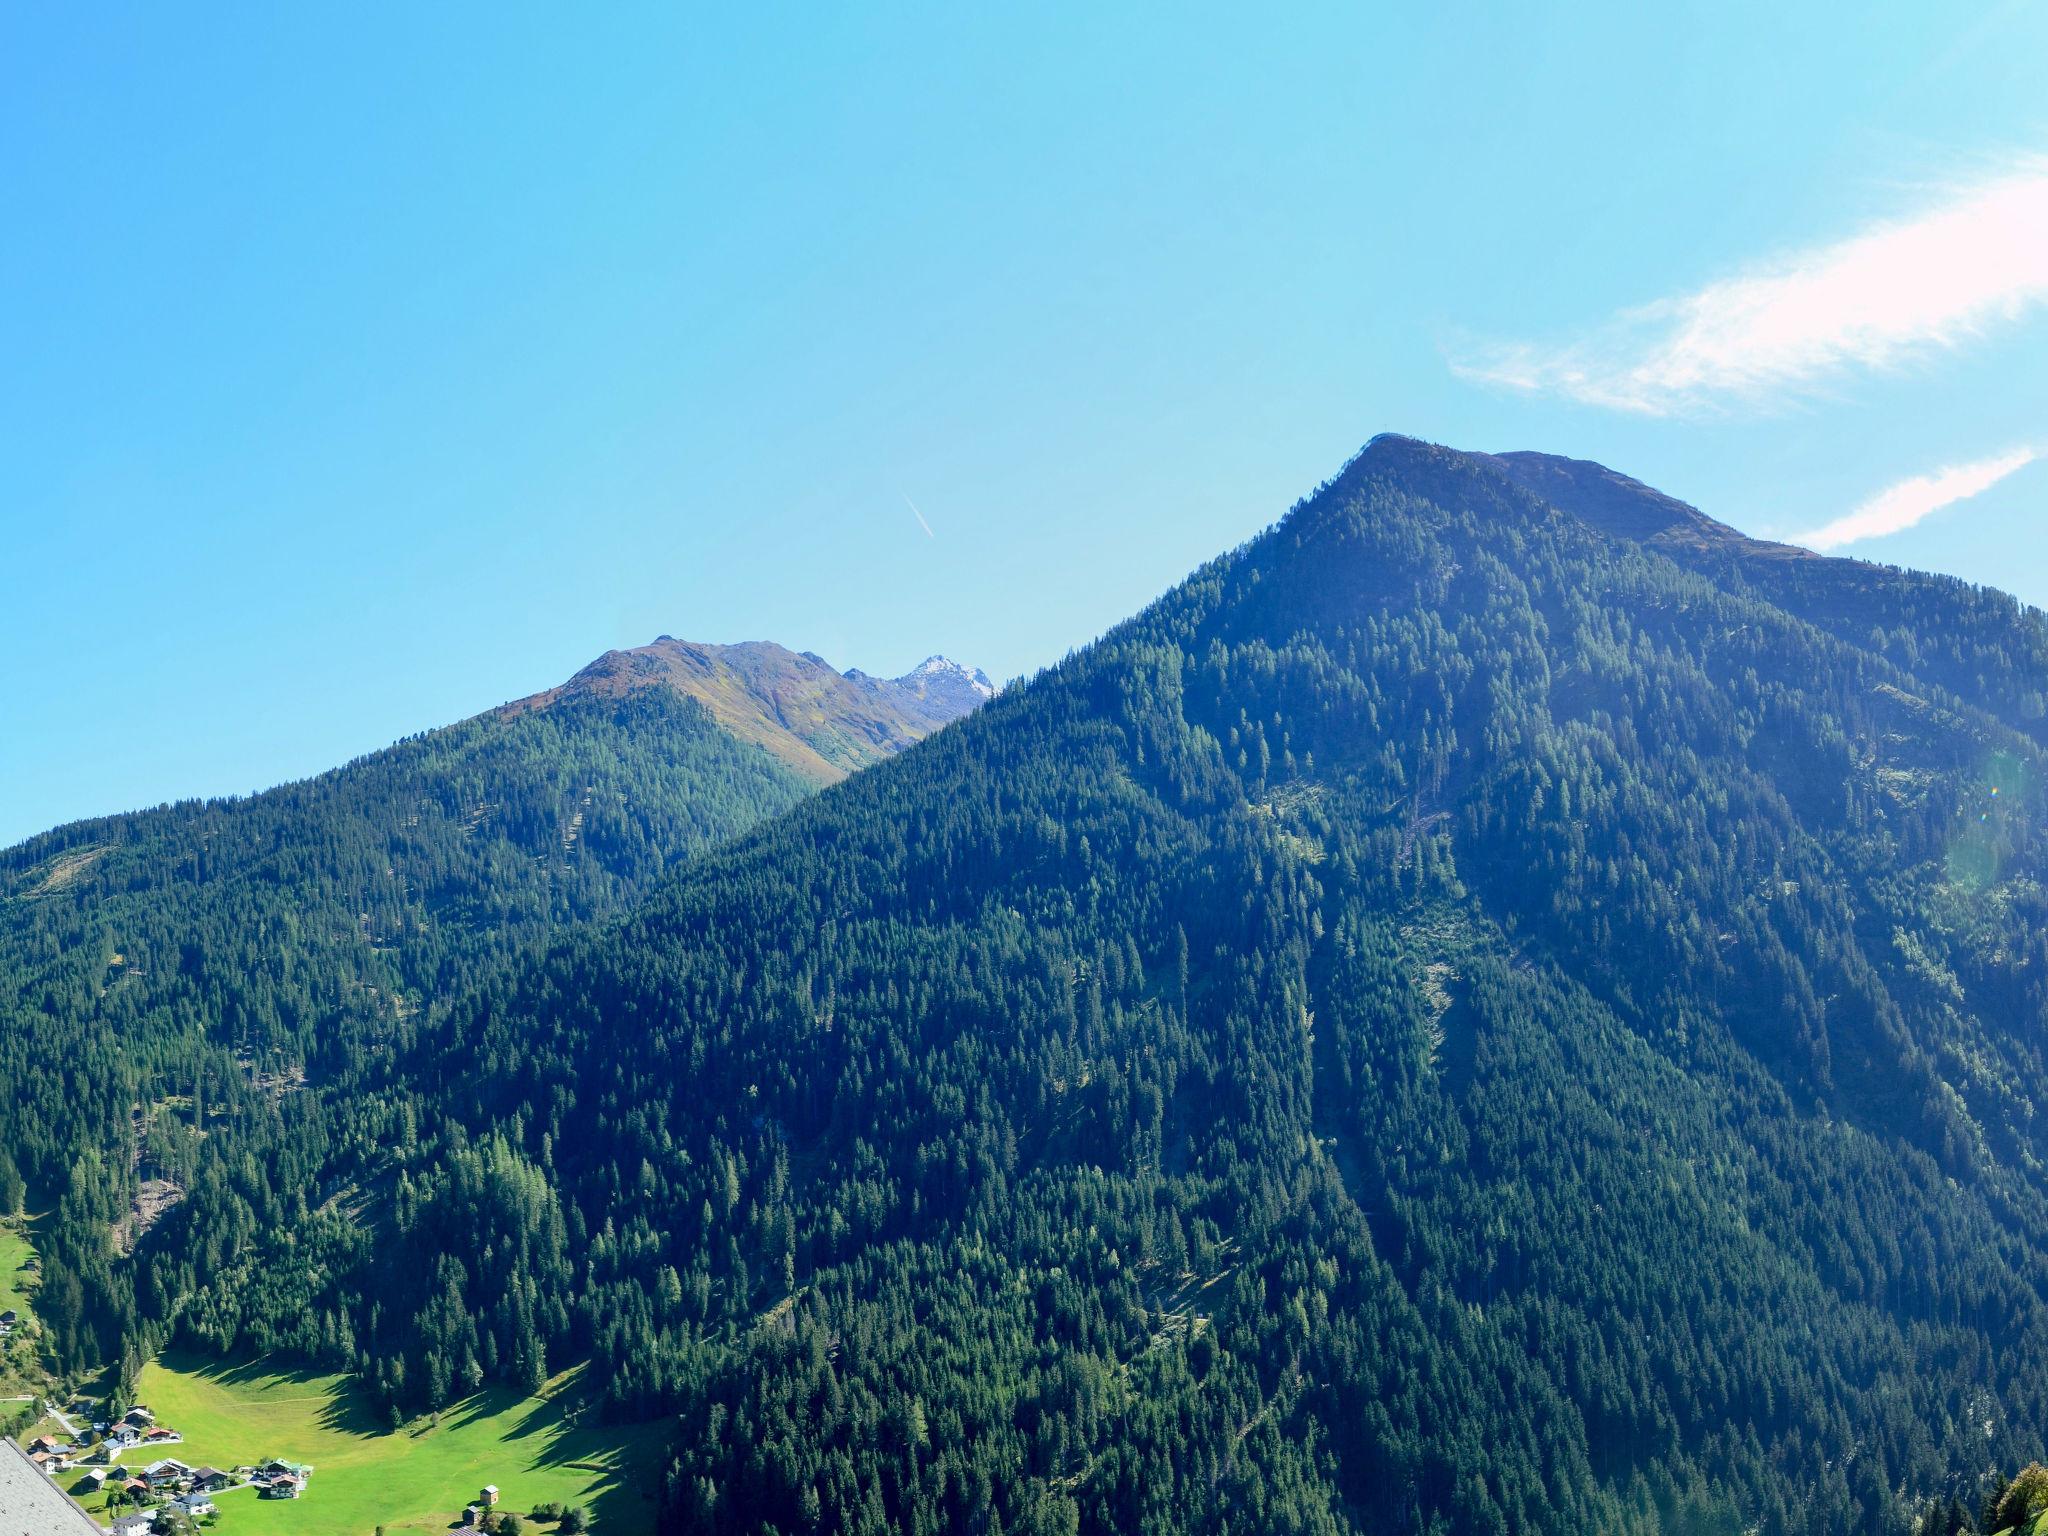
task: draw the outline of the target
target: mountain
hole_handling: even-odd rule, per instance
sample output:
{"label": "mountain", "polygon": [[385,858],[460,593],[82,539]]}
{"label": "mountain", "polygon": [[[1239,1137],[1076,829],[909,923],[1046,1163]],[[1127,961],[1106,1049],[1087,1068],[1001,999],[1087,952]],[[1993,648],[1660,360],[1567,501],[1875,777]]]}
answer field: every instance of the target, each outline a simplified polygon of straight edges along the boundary
{"label": "mountain", "polygon": [[1524,451],[1485,456],[1510,479],[1604,533],[1652,547],[1678,558],[1715,553],[1770,559],[1816,559],[1802,548],[1751,539],[1683,502],[1595,462]]}
{"label": "mountain", "polygon": [[[1957,584],[1759,547],[1591,465],[1497,461],[1388,438],[1277,527],[1091,648],[947,734],[697,869],[620,931],[559,953],[514,1011],[531,1065],[467,1111],[477,1125],[524,1113],[579,1157],[556,1168],[572,1210],[619,1187],[590,1115],[547,1113],[547,1083],[593,1072],[679,1146],[608,1219],[619,1234],[586,1276],[601,1365],[624,1392],[683,1413],[670,1530],[981,1528],[1124,1530],[1881,1530],[2048,1433],[2041,1127],[2045,939],[2038,709],[2007,686],[2041,653],[2042,617]],[[736,1348],[697,1343],[752,1322]]]}
{"label": "mountain", "polygon": [[[560,931],[632,906],[672,867],[792,806],[840,771],[805,746],[800,729],[851,764],[896,750],[971,706],[958,694],[928,697],[923,670],[901,683],[856,683],[774,646],[686,647],[666,640],[642,653],[612,653],[554,691],[403,742],[322,776],[248,797],[190,803],[72,823],[0,853],[0,1085],[0,1210],[56,1201],[60,1216],[45,1225],[45,1314],[55,1359],[67,1368],[100,1355],[136,1317],[130,1275],[115,1261],[199,1177],[200,1159],[170,1128],[263,1119],[309,1084],[342,1101],[410,1034]],[[644,656],[704,657],[706,678],[748,681],[757,691],[623,685]],[[829,676],[821,709],[773,681],[789,674]],[[771,702],[808,723],[773,727],[733,699]]]}
{"label": "mountain", "polygon": [[764,749],[814,783],[831,783],[900,749],[979,706],[995,692],[984,674],[936,655],[899,679],[878,679],[856,670],[841,674],[814,653],[795,653],[768,641],[716,646],[661,637],[648,646],[607,653],[560,687],[505,707],[512,714],[581,697],[615,698],[658,687],[699,702],[733,737]]}
{"label": "mountain", "polygon": [[905,701],[903,707],[918,711],[941,724],[968,713],[995,695],[995,686],[982,670],[968,667],[940,655],[932,655],[904,676],[888,681],[872,679],[857,670],[850,670],[847,677],[871,684]]}
{"label": "mountain", "polygon": [[1725,586],[1757,593],[1785,612],[1951,691],[1983,701],[2037,743],[2048,745],[2048,628],[2007,594],[1942,577],[1854,560],[1820,558],[1803,549],[1749,539],[1687,505],[1595,463],[1532,453],[1509,453],[1493,459],[1513,480],[1601,531],[1645,544]]}
{"label": "mountain", "polygon": [[205,1120],[159,1117],[163,1156],[188,1159],[191,1194],[137,1247],[131,1339],[287,1352],[355,1373],[394,1416],[587,1358],[614,1414],[672,1420],[665,1532],[1895,1532],[2048,1440],[2048,1068],[2048,900],[2040,613],[1959,583],[1764,547],[1625,477],[1574,460],[1471,454],[1386,436],[1274,526],[1081,652],[916,745],[679,866],[630,914],[570,930],[533,962],[502,967],[339,1081]]}

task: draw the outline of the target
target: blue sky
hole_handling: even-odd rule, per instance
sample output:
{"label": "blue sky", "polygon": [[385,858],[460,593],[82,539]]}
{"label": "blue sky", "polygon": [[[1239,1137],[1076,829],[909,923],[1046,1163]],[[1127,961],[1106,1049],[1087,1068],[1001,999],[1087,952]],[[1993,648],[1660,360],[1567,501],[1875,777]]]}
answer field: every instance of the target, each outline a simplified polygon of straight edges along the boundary
{"label": "blue sky", "polygon": [[1908,520],[1961,485],[1978,493],[1837,552],[1949,571],[2048,602],[2048,399],[2048,240],[2035,223],[2048,143],[2048,8],[2018,4],[1794,6],[1485,7],[907,7],[10,7],[0,21],[0,549],[0,843],[90,812],[266,786],[556,682],[603,650],[653,638],[772,639],[885,673],[940,650],[1006,678],[1050,662],[1276,516],[1377,431],[1600,458],[1754,532],[1787,535]]}

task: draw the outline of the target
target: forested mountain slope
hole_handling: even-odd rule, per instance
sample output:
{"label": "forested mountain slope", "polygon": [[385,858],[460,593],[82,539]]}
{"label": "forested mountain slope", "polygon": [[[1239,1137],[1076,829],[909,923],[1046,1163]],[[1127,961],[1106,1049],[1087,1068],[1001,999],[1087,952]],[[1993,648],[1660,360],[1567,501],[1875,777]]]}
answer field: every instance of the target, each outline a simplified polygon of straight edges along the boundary
{"label": "forested mountain slope", "polygon": [[580,930],[314,1090],[210,1120],[191,1194],[138,1250],[133,1337],[292,1351],[355,1370],[397,1411],[588,1355],[617,1412],[677,1416],[669,1531],[1900,1531],[1925,1497],[1972,1496],[1983,1472],[2031,1460],[2048,1434],[2047,1096],[2039,615],[1955,584],[1739,547],[1608,480],[1575,511],[1572,468],[1537,494],[1503,461],[1383,438],[1278,525],[1062,665],[675,873],[629,918]]}
{"label": "forested mountain slope", "polygon": [[[296,1143],[273,1128],[318,1121],[317,1096],[345,1097],[365,1069],[403,1049],[423,1020],[566,928],[629,906],[672,866],[798,803],[815,783],[775,753],[726,729],[703,703],[673,688],[571,689],[410,739],[323,776],[246,798],[190,803],[71,824],[0,853],[0,1207],[54,1205],[42,1231],[46,1278],[40,1307],[58,1363],[92,1360],[136,1320],[127,1252],[140,1230],[193,1185],[222,1131],[244,1125],[285,1165],[272,1171],[280,1188],[295,1188]],[[962,712],[908,690],[879,756]]]}
{"label": "forested mountain slope", "polygon": [[1749,591],[1848,642],[1891,660],[1923,682],[1950,691],[1995,714],[2039,743],[2048,744],[2048,626],[2006,594],[1948,577],[1842,559],[1823,559],[1793,547],[1749,539],[1696,509],[1597,464],[1532,453],[1509,453],[1494,459],[1513,479],[1603,531],[1645,543],[1737,592]]}
{"label": "forested mountain slope", "polygon": [[[1739,573],[1695,568],[1538,499],[1487,459],[1386,438],[1277,527],[1060,667],[689,871],[646,912],[560,949],[538,973],[457,1024],[415,1086],[457,1111],[467,1148],[410,1189],[378,1296],[385,1331],[361,1361],[388,1392],[412,1392],[481,1353],[591,1351],[623,1407],[682,1415],[670,1530],[1892,1530],[1923,1497],[2024,1459],[2048,1432],[2048,1206],[2043,1199],[2041,759],[2023,700],[1977,695],[1792,613]],[[1926,583],[1895,625],[1924,657],[1952,657],[1950,620],[2022,676],[2039,616]],[[455,1231],[519,1259],[520,1285],[458,1257],[427,1282],[406,1281]]]}

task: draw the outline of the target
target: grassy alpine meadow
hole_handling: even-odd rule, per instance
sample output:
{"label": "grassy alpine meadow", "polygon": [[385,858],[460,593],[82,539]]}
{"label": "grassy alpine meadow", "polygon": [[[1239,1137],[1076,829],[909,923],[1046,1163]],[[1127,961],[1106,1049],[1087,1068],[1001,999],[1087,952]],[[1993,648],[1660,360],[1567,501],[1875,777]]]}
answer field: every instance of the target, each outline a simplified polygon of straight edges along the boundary
{"label": "grassy alpine meadow", "polygon": [[662,1422],[623,1426],[571,1423],[569,1414],[583,1399],[579,1367],[552,1379],[538,1396],[522,1397],[505,1390],[476,1393],[439,1414],[390,1430],[373,1420],[368,1402],[348,1378],[278,1369],[266,1361],[226,1364],[173,1353],[145,1366],[135,1396],[185,1440],[163,1452],[191,1465],[227,1468],[280,1456],[315,1469],[302,1497],[295,1500],[264,1499],[246,1487],[219,1495],[216,1529],[223,1536],[367,1536],[374,1530],[444,1532],[485,1483],[500,1486],[500,1507],[524,1514],[540,1501],[583,1505],[603,1536],[642,1536],[652,1528],[666,1431]]}
{"label": "grassy alpine meadow", "polygon": [[[9,1336],[0,1340],[0,1400],[10,1399],[43,1385],[32,1328],[28,1326],[32,1314],[29,1296],[37,1277],[36,1256],[22,1219],[0,1221],[0,1312],[12,1310],[19,1314],[19,1321]],[[10,1401],[0,1401],[0,1417],[18,1407]]]}
{"label": "grassy alpine meadow", "polygon": [[0,1221],[0,1311],[13,1310],[24,1312],[28,1311],[28,1293],[34,1277],[34,1252],[21,1222],[14,1220]]}

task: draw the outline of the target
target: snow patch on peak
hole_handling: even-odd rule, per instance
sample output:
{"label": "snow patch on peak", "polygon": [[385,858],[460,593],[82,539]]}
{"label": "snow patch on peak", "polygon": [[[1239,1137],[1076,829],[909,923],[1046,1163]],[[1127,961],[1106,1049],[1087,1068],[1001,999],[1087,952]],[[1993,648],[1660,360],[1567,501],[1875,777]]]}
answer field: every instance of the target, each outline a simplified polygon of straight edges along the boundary
{"label": "snow patch on peak", "polygon": [[996,689],[983,670],[966,666],[940,654],[933,654],[897,681],[912,685],[937,681],[951,682],[966,686],[983,698],[993,697]]}

